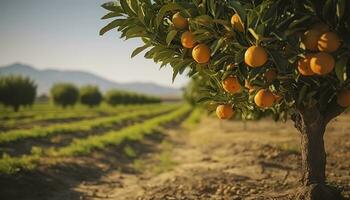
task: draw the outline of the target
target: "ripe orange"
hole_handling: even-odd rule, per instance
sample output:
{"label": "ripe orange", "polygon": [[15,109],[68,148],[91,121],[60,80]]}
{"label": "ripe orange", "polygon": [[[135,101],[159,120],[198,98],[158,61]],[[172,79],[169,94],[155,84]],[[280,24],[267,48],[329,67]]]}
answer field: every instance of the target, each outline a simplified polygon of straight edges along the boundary
{"label": "ripe orange", "polygon": [[241,20],[241,19],[238,14],[234,14],[231,19],[231,24],[233,25],[234,29],[235,29],[240,32],[243,32],[244,30],[244,26]]}
{"label": "ripe orange", "polygon": [[187,31],[183,33],[181,37],[181,42],[183,47],[188,48],[193,48],[195,45],[195,40],[194,35],[189,31]]}
{"label": "ripe orange", "polygon": [[338,91],[337,97],[337,101],[338,105],[343,106],[341,107],[346,107],[350,106],[350,90],[343,90],[339,92]]}
{"label": "ripe orange", "polygon": [[219,105],[219,107],[218,105],[216,109],[216,113],[218,117],[218,118],[223,119],[228,119],[232,117],[234,113],[234,112],[231,105]]}
{"label": "ripe orange", "polygon": [[182,16],[181,15],[178,11],[177,13],[173,15],[172,20],[173,23],[176,29],[178,29],[182,30],[187,28],[188,27],[188,23],[187,19],[186,19]]}
{"label": "ripe orange", "polygon": [[310,65],[310,61],[312,57],[312,54],[308,54],[304,57],[306,58],[300,58],[298,62],[297,68],[298,68],[299,73],[305,76],[310,76],[315,74],[311,69]]}
{"label": "ripe orange", "polygon": [[339,38],[337,34],[333,32],[329,32],[322,34],[318,41],[318,49],[321,51],[330,53],[335,51],[340,47],[341,43]]}
{"label": "ripe orange", "polygon": [[302,43],[304,44],[305,48],[309,50],[316,51],[318,50],[318,41],[322,34],[323,33],[318,30],[316,30],[312,29],[305,32],[302,38]]}
{"label": "ripe orange", "polygon": [[225,91],[229,93],[234,94],[240,91],[241,87],[241,85],[239,83],[238,79],[235,77],[229,77],[225,79],[222,83],[222,85]]}
{"label": "ripe orange", "polygon": [[246,64],[251,67],[259,67],[263,65],[267,62],[268,57],[267,53],[264,48],[257,46],[252,46],[248,48],[245,53],[244,58]]}
{"label": "ripe orange", "polygon": [[270,107],[272,106],[275,100],[275,97],[273,93],[266,89],[260,89],[256,94],[254,98],[254,101],[257,106],[265,108]]}
{"label": "ripe orange", "polygon": [[317,74],[320,75],[324,75],[329,73],[333,70],[335,65],[335,61],[331,54],[320,52],[314,55],[313,55],[310,61],[310,66],[312,71]]}
{"label": "ripe orange", "polygon": [[204,44],[198,44],[197,47],[196,45],[192,51],[192,56],[194,60],[198,63],[203,64],[209,62],[210,58],[210,54],[211,54],[210,50],[208,46]]}
{"label": "ripe orange", "polygon": [[320,23],[317,23],[311,27],[311,29],[320,31],[321,33],[325,33],[329,31],[329,26],[326,24],[322,22],[318,22]]}
{"label": "ripe orange", "polygon": [[276,78],[277,77],[277,73],[276,70],[272,69],[270,69],[264,74],[265,76],[265,78],[268,83],[272,83]]}

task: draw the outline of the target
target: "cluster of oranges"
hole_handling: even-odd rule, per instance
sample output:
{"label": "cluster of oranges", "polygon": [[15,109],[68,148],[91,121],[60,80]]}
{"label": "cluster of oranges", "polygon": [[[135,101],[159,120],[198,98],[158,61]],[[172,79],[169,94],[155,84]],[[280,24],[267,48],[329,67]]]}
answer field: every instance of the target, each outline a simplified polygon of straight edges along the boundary
{"label": "cluster of oranges", "polygon": [[[332,72],[335,66],[335,60],[331,53],[337,51],[341,45],[341,40],[335,32],[330,31],[329,26],[323,23],[318,23],[312,27],[307,31],[303,35],[302,42],[306,49],[314,53],[305,54],[305,58],[301,58],[298,62],[298,72],[304,76],[322,75],[326,75]],[[337,96],[337,102],[339,106],[346,107],[350,106],[350,90],[341,90]]]}
{"label": "cluster of oranges", "polygon": [[[318,75],[325,75],[333,71],[335,65],[335,61],[331,53],[337,50],[342,43],[336,33],[329,31],[329,27],[324,24],[317,24],[309,30],[304,33],[302,41],[306,49],[315,52],[307,54],[307,55],[299,60],[297,66],[299,73],[305,76]],[[181,43],[184,48],[192,49],[192,56],[195,61],[200,64],[204,64],[210,62],[211,53],[210,48],[205,44],[196,42],[194,34],[188,30],[188,20],[185,18],[179,13],[174,14],[172,20],[174,27],[179,30],[186,30],[181,36]],[[248,48],[244,55],[244,63],[250,67],[255,68],[262,67],[268,60],[268,53],[263,47],[254,45]],[[281,97],[267,89],[261,89],[254,95],[254,101],[257,106],[264,108],[271,107],[276,101],[280,101]],[[242,88],[237,78],[238,77],[229,76],[222,82],[222,86],[225,91],[230,94],[234,94],[240,92]],[[216,113],[220,119],[228,119],[232,117],[234,113],[232,105],[226,104],[217,106]],[[345,107],[350,106],[350,91],[344,90],[338,94],[338,104]],[[243,32],[244,30],[244,26],[238,14],[234,14],[231,18],[231,24],[236,31]],[[277,75],[276,70],[271,69],[265,72],[264,77],[267,83],[271,83],[276,79]],[[245,86],[249,91],[251,95],[255,90],[246,79]],[[233,63],[229,67],[234,68]]]}
{"label": "cluster of oranges", "polygon": [[331,73],[333,70],[335,65],[335,61],[333,57],[330,53],[334,52],[341,46],[341,42],[338,36],[335,32],[331,32],[326,24],[320,23],[314,26],[309,30],[304,33],[302,39],[302,43],[306,49],[313,52],[313,53],[306,54],[305,58],[301,58],[298,62],[298,69],[299,73],[305,76],[320,75],[325,75]]}
{"label": "cluster of oranges", "polygon": [[[205,44],[204,43],[198,44],[195,40],[194,34],[190,31],[185,31],[181,36],[181,43],[184,48],[192,49],[192,56],[195,61],[200,64],[204,64],[209,62],[211,54],[210,48]],[[186,18],[184,18],[179,12],[175,14],[174,14],[172,18],[172,21],[175,28],[179,30],[184,30],[188,29],[188,22]]]}

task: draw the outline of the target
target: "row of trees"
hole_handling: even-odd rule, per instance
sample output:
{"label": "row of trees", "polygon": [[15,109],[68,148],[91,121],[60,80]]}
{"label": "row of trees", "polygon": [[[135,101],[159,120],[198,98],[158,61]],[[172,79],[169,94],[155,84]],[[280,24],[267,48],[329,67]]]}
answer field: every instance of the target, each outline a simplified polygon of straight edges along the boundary
{"label": "row of trees", "polygon": [[109,104],[113,106],[120,104],[137,104],[158,103],[162,102],[160,98],[146,95],[129,92],[122,91],[118,90],[110,90],[103,96],[102,94],[96,86],[85,86],[79,89],[72,84],[65,83],[61,83],[53,86],[51,90],[51,95],[52,99],[55,104],[63,107],[72,106],[76,104],[80,99],[80,103],[90,106],[90,107],[97,106],[101,103],[103,99]]}
{"label": "row of trees", "polygon": [[[87,85],[79,88],[72,84],[68,83],[57,83],[51,89],[50,96],[55,105],[64,107],[73,106],[79,102],[90,107],[99,106],[104,99],[109,105],[128,104],[135,104],[158,103],[162,102],[160,98],[146,95],[116,90],[109,90],[103,97],[103,95],[97,86]],[[4,77],[0,77],[0,104],[11,107],[17,112],[21,106],[31,106],[35,102],[37,86],[32,80],[27,77],[17,76],[6,76]]]}

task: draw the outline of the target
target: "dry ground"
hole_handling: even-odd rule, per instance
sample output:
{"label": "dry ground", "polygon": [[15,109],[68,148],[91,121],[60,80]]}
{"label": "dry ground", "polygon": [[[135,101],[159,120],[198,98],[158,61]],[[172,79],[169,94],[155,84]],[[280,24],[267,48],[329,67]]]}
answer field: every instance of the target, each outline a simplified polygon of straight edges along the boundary
{"label": "dry ground", "polygon": [[[291,123],[276,123],[270,120],[264,120],[257,122],[247,122],[245,127],[242,122],[237,121],[229,122],[219,122],[216,118],[206,117],[196,127],[191,130],[168,128],[165,135],[149,138],[141,144],[125,144],[121,147],[97,152],[91,157],[81,157],[77,159],[64,159],[60,165],[53,167],[43,167],[35,172],[21,174],[16,180],[8,177],[0,177],[0,196],[4,195],[2,199],[10,199],[15,196],[19,199],[51,199],[55,200],[68,199],[88,199],[98,200],[102,199],[131,200],[135,199],[144,200],[188,199],[199,200],[211,199],[215,200],[226,199],[288,199],[288,195],[298,184],[300,160],[298,134]],[[331,184],[338,185],[346,197],[350,198],[350,116],[341,116],[329,125],[326,136],[326,147],[328,156],[327,175]],[[37,191],[32,190],[29,185],[35,185]]]}

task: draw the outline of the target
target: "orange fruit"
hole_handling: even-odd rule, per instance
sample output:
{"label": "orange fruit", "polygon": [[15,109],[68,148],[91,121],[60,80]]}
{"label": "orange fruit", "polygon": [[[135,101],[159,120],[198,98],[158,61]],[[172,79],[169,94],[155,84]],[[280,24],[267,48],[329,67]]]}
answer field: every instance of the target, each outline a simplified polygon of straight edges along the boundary
{"label": "orange fruit", "polygon": [[310,76],[315,74],[311,69],[310,65],[310,61],[312,57],[312,54],[308,54],[304,57],[306,58],[300,58],[298,62],[297,66],[299,73],[305,76]]}
{"label": "orange fruit", "polygon": [[338,91],[337,98],[337,104],[343,107],[346,107],[350,106],[350,90],[343,90],[339,92]]}
{"label": "orange fruit", "polygon": [[225,91],[232,94],[239,92],[241,88],[241,84],[240,86],[238,79],[235,77],[230,77],[226,78],[223,82],[222,80],[222,85]]}
{"label": "orange fruit", "polygon": [[241,19],[238,14],[234,14],[231,19],[231,24],[233,25],[234,29],[240,32],[243,32],[244,30],[244,26],[241,20]]}
{"label": "orange fruit", "polygon": [[329,30],[329,26],[326,24],[322,22],[318,22],[320,23],[317,23],[311,27],[311,29],[316,30],[317,30],[322,33],[328,32]]}
{"label": "orange fruit", "polygon": [[312,29],[305,32],[302,38],[302,43],[304,44],[305,48],[309,50],[316,51],[318,50],[318,41],[322,34],[323,33],[318,30],[316,30]]}
{"label": "orange fruit", "polygon": [[330,53],[335,51],[340,47],[341,43],[339,38],[337,34],[333,32],[329,32],[322,34],[318,41],[318,49],[321,51]]}
{"label": "orange fruit", "polygon": [[197,47],[196,45],[192,51],[192,56],[194,60],[198,63],[203,64],[209,62],[210,58],[210,54],[211,54],[210,50],[208,46],[204,44],[198,44]]}
{"label": "orange fruit", "polygon": [[183,33],[181,37],[181,42],[183,47],[188,48],[193,48],[195,45],[195,40],[194,35],[189,31],[187,31]]}
{"label": "orange fruit", "polygon": [[172,20],[173,23],[176,29],[178,29],[182,30],[187,28],[188,27],[188,23],[187,19],[186,19],[182,16],[181,15],[178,11],[177,13],[173,15]]}
{"label": "orange fruit", "polygon": [[335,61],[331,54],[320,52],[311,57],[310,64],[311,70],[316,74],[320,75],[324,75],[329,73],[333,70],[335,65]]}
{"label": "orange fruit", "polygon": [[252,46],[248,48],[245,53],[244,58],[246,64],[251,67],[259,67],[263,65],[267,62],[268,57],[267,53],[264,48],[257,46]]}
{"label": "orange fruit", "polygon": [[276,78],[277,77],[277,73],[276,70],[272,69],[270,69],[264,74],[265,76],[265,78],[268,83],[272,83]]}
{"label": "orange fruit", "polygon": [[232,117],[234,113],[234,112],[231,105],[219,105],[219,107],[218,105],[216,109],[216,113],[218,117],[218,118],[223,119],[228,119]]}
{"label": "orange fruit", "polygon": [[266,89],[260,89],[256,94],[254,98],[254,101],[257,106],[265,108],[270,107],[272,106],[275,100],[275,97],[273,93]]}

